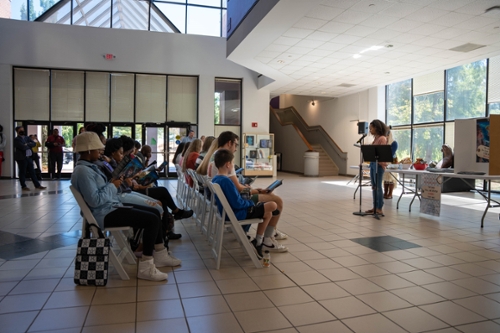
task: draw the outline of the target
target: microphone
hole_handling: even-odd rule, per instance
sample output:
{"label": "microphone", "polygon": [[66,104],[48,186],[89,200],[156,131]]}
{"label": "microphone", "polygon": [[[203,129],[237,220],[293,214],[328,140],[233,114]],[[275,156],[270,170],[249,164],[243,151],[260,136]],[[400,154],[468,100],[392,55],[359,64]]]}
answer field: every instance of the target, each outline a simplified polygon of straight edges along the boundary
{"label": "microphone", "polygon": [[363,134],[363,136],[356,142],[357,144],[361,143],[361,142],[367,135],[368,134]]}

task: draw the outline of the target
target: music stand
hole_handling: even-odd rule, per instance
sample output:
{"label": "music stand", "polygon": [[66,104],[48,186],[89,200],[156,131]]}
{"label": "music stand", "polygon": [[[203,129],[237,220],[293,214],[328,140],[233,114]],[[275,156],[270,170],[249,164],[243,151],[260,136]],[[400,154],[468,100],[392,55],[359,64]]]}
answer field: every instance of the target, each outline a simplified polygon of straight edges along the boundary
{"label": "music stand", "polygon": [[[358,188],[360,189],[359,198],[359,211],[357,212],[353,212],[353,215],[362,216],[368,215],[368,214],[362,211],[362,190],[363,182],[362,184],[363,178],[363,156],[360,148],[360,154],[359,170],[358,179],[359,183]],[[354,144],[355,147],[361,148],[363,146],[363,142],[364,138],[367,135],[363,135],[363,136],[358,142],[362,143],[361,144],[360,146],[358,143]],[[354,196],[355,196],[357,189],[356,190]]]}
{"label": "music stand", "polygon": [[[393,158],[392,149],[390,145],[361,145],[361,152],[363,156],[364,161],[374,162],[378,164],[380,162],[392,162]],[[377,185],[378,177],[378,165],[375,169],[375,185],[374,183],[375,190],[374,201],[377,202],[378,193],[377,189],[378,183]],[[373,210],[373,214],[374,218],[379,219],[377,212],[376,204],[375,204],[374,205]]]}

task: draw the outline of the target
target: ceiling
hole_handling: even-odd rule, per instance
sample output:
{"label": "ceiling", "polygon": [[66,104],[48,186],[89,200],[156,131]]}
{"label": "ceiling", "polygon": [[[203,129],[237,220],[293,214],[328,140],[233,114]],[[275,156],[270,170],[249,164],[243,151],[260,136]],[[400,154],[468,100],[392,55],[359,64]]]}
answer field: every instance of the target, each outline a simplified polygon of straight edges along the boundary
{"label": "ceiling", "polygon": [[[338,97],[386,84],[450,68],[477,60],[500,55],[500,0],[280,0],[229,54],[227,58],[273,80],[266,88],[271,90],[272,95],[289,94],[313,96]],[[449,50],[469,43],[483,46],[469,52],[462,52]],[[498,9],[485,10],[498,5]]]}

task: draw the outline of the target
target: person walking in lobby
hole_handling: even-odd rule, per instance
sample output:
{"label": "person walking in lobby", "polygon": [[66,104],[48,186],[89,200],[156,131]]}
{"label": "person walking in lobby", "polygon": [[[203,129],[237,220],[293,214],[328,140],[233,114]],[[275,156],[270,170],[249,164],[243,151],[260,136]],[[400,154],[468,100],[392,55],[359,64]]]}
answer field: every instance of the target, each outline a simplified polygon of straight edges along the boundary
{"label": "person walking in lobby", "polygon": [[14,141],[15,153],[14,157],[18,165],[19,173],[19,180],[23,191],[30,191],[26,184],[26,172],[27,170],[36,189],[42,190],[47,188],[40,184],[35,174],[33,166],[32,154],[33,154],[32,148],[36,145],[35,142],[25,135],[24,126],[19,126],[15,128],[17,135]]}
{"label": "person walking in lobby", "polygon": [[59,135],[59,130],[56,128],[54,128],[51,135],[47,138],[45,145],[49,150],[49,162],[50,160],[49,169],[49,175],[51,179],[56,179],[56,162],[57,164],[57,179],[61,179],[61,172],[63,164],[63,148],[65,145],[65,141],[63,137]]}

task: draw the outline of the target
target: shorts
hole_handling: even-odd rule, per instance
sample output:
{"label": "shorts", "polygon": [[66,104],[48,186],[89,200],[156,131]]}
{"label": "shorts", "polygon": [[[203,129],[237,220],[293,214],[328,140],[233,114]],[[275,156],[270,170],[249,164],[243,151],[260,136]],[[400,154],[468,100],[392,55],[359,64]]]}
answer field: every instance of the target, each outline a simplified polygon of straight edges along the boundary
{"label": "shorts", "polygon": [[257,204],[259,201],[258,199],[259,195],[260,194],[253,194],[250,199],[255,203],[253,204]]}
{"label": "shorts", "polygon": [[262,203],[258,203],[254,206],[249,207],[247,210],[247,215],[245,219],[263,218],[265,210],[264,207],[264,203],[260,202]]}

